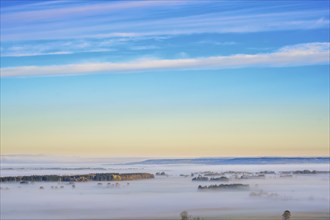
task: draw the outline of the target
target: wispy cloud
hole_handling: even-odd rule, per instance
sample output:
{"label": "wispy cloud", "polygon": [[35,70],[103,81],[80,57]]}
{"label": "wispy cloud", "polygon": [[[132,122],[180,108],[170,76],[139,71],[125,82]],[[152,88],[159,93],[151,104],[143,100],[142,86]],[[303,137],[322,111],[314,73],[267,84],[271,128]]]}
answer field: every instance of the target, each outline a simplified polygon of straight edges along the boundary
{"label": "wispy cloud", "polygon": [[121,38],[113,39],[91,40],[85,39],[87,40],[72,40],[52,41],[30,42],[18,42],[14,44],[8,43],[10,44],[3,43],[1,50],[1,57],[18,57],[31,56],[52,55],[71,54],[89,52],[98,52],[113,51],[117,50],[113,46],[114,44],[117,45],[121,44]]}
{"label": "wispy cloud", "polygon": [[[32,56],[56,55],[56,59],[65,54],[74,54],[70,56],[65,56],[77,60],[81,57],[94,56],[93,59],[101,62],[114,56],[123,61],[142,56],[162,57],[167,59],[188,58],[177,54],[184,51],[191,57],[208,57],[219,55],[241,53],[251,53],[245,47],[257,47],[261,45],[247,45],[256,43],[246,38],[229,38],[224,36],[238,36],[242,33],[257,34],[261,32],[267,32],[268,36],[261,35],[265,41],[272,37],[270,31],[280,33],[285,30],[298,30],[321,31],[329,28],[329,10],[325,9],[321,3],[314,7],[307,7],[312,3],[306,2],[288,2],[274,3],[251,2],[244,4],[239,4],[228,1],[155,1],[85,1],[81,2],[71,1],[28,2],[1,7],[1,56],[5,58],[2,65],[7,66],[13,65],[15,57],[30,57],[28,64],[35,63],[37,58]],[[47,58],[45,65],[60,64],[59,58],[56,62]],[[269,48],[277,48],[281,45],[292,44],[291,40]],[[312,39],[299,39],[295,42],[307,42]],[[107,52],[95,57],[95,52]],[[326,41],[321,38],[317,38],[313,41]],[[212,38],[207,35],[217,35]],[[168,40],[156,40],[167,38]],[[14,65],[20,65],[17,61]]]}
{"label": "wispy cloud", "polygon": [[33,66],[11,67],[1,69],[1,77],[22,76],[35,76],[58,75],[92,74],[99,73],[112,73],[129,72],[151,70],[178,69],[178,70],[187,69],[219,69],[232,68],[255,67],[277,67],[298,66],[324,64],[329,64],[329,42],[317,42],[315,43],[301,44],[284,47],[272,53],[248,54],[239,54],[227,56],[217,56],[186,59],[143,59],[126,62],[116,63],[112,62],[94,63],[85,63],[64,65],[44,66]]}
{"label": "wispy cloud", "polygon": [[204,40],[196,42],[199,44],[209,44],[217,46],[228,46],[235,45],[238,43],[234,41],[221,41]]}
{"label": "wispy cloud", "polygon": [[[53,39],[94,38],[119,36],[130,37],[189,34],[202,33],[238,33],[272,31],[289,30],[305,30],[329,27],[329,11],[325,9],[294,9],[294,5],[282,2],[282,8],[263,4],[253,5],[243,5],[240,9],[228,7],[233,10],[226,10],[229,2],[181,1],[133,1],[111,2],[98,1],[93,3],[84,2],[84,4],[63,4],[50,7],[40,6],[31,7],[24,11],[3,9],[1,15],[2,41],[11,41],[34,40]],[[199,6],[203,11],[197,10]]]}
{"label": "wispy cloud", "polygon": [[[153,45],[159,42],[155,39],[150,40],[149,37],[142,37],[131,39],[130,36],[120,36],[116,37],[95,39],[79,39],[61,40],[49,41],[45,40],[43,41],[23,42],[7,43],[3,43],[1,49],[1,57],[27,57],[31,56],[52,55],[71,54],[95,52],[111,52],[120,50],[123,51],[144,51],[157,50],[161,48],[161,45]],[[148,44],[144,43],[148,40]]]}

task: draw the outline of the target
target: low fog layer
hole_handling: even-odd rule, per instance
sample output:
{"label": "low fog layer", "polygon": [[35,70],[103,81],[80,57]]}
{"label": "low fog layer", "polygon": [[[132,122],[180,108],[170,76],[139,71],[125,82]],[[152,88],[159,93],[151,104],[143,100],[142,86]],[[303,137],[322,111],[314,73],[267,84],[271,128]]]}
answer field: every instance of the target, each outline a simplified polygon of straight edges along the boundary
{"label": "low fog layer", "polygon": [[[121,218],[125,219],[164,218],[179,219],[181,212],[185,210],[194,217],[210,218],[218,216],[279,216],[279,220],[284,210],[290,210],[293,214],[305,212],[314,213],[329,213],[329,174],[325,173],[311,174],[286,174],[281,171],[310,170],[329,171],[328,164],[234,165],[118,165],[112,165],[101,162],[97,163],[71,164],[73,163],[49,164],[31,164],[25,167],[16,163],[13,170],[8,166],[1,169],[1,176],[40,174],[48,174],[52,173],[63,174],[106,172],[149,172],[154,174],[158,172],[164,172],[163,175],[156,175],[156,179],[125,182],[97,182],[82,182],[74,183],[75,187],[68,183],[46,182],[38,182],[26,184],[14,183],[1,183],[1,219],[70,219]],[[201,181],[192,181],[192,174],[196,177],[207,174],[206,170],[216,177],[218,173],[229,171],[236,171],[231,174],[225,174],[230,178],[225,184],[237,183],[242,184],[249,184],[250,189],[241,191],[198,191],[198,185],[206,186],[213,184],[223,184],[223,182]],[[262,178],[254,178],[255,172],[275,170],[275,174],[267,174]],[[252,178],[238,178],[243,174],[238,172],[252,172]]]}

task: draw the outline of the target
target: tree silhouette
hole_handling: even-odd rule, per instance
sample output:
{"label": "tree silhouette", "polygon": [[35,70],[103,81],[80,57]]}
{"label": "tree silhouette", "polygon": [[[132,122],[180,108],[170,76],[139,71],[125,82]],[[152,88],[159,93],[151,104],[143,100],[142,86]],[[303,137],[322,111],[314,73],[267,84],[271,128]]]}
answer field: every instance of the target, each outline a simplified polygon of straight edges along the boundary
{"label": "tree silhouette", "polygon": [[184,211],[180,213],[181,219],[182,220],[189,220],[188,212],[186,211]]}
{"label": "tree silhouette", "polygon": [[284,211],[284,213],[282,215],[282,220],[290,220],[291,216],[291,214],[289,210],[288,210]]}

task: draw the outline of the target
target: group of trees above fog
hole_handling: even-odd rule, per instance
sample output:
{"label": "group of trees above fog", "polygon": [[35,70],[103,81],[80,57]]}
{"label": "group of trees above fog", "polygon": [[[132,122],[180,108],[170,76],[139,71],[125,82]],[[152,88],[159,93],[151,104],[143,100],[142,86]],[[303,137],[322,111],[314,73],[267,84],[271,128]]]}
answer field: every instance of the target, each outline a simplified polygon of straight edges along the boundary
{"label": "group of trees above fog", "polygon": [[249,189],[249,185],[247,184],[222,184],[216,185],[215,183],[214,185],[204,186],[199,185],[198,188],[198,190],[247,190]]}
{"label": "group of trees above fog", "polygon": [[[180,213],[181,220],[202,220],[202,218],[198,217],[193,217],[189,215],[187,211],[184,211]],[[282,215],[282,220],[290,220],[291,218],[291,212],[288,210],[286,210]]]}
{"label": "group of trees above fog", "polygon": [[98,181],[124,181],[144,179],[149,179],[154,178],[154,175],[149,173],[127,173],[123,174],[115,173],[94,173],[94,174],[72,175],[36,175],[26,176],[4,177],[0,177],[0,182],[20,182],[24,183],[29,182],[77,182]]}

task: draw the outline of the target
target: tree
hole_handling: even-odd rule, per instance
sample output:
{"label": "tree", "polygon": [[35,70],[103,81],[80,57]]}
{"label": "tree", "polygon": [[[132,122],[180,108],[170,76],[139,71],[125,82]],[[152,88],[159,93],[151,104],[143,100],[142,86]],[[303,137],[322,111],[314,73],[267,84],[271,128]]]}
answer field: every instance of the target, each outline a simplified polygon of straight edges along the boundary
{"label": "tree", "polygon": [[291,216],[291,214],[289,210],[288,210],[284,211],[284,213],[282,215],[282,220],[290,220]]}
{"label": "tree", "polygon": [[184,211],[180,213],[181,219],[182,220],[189,220],[188,212],[186,211]]}

